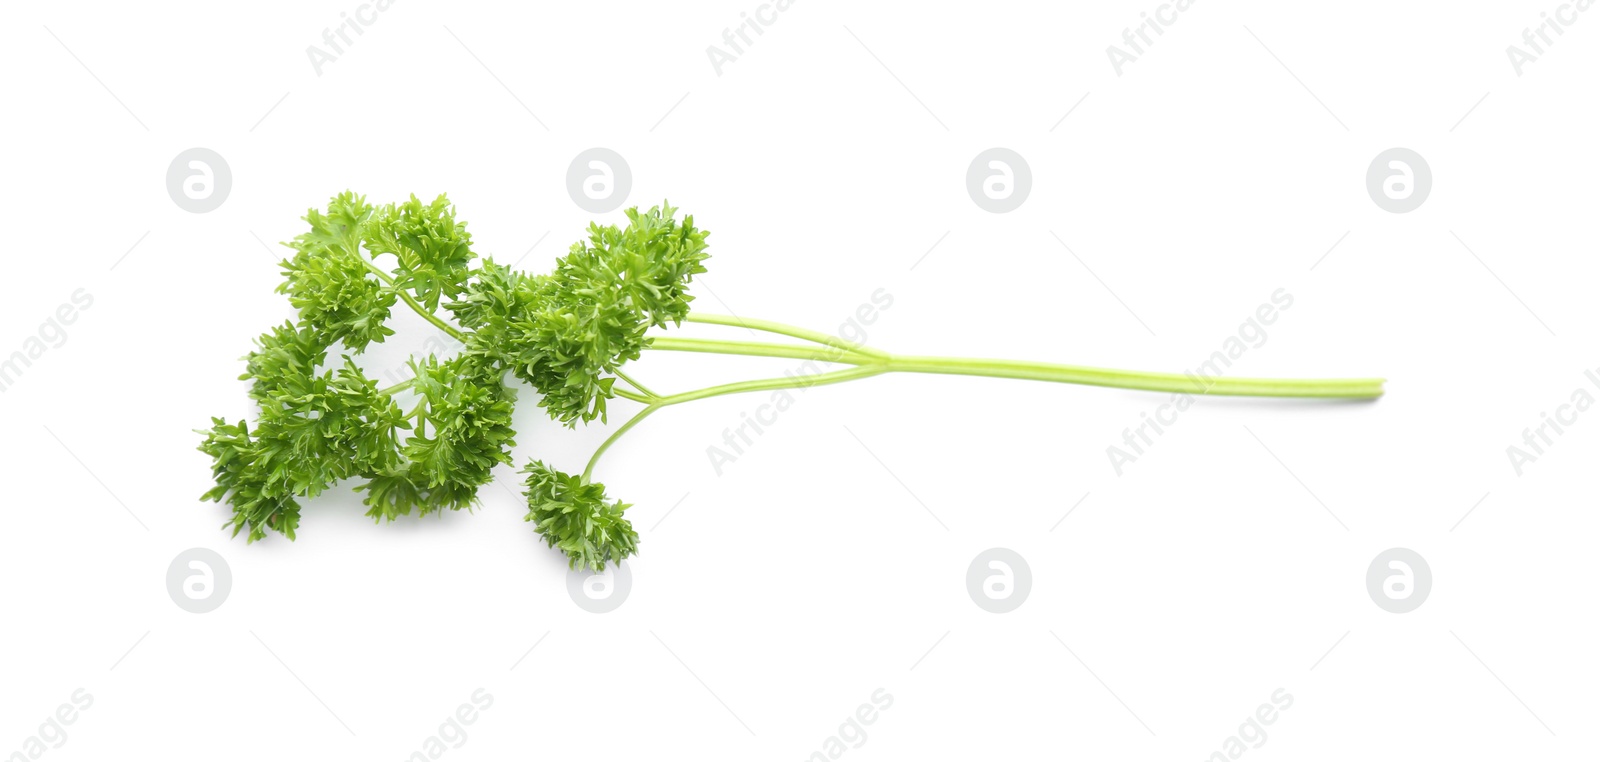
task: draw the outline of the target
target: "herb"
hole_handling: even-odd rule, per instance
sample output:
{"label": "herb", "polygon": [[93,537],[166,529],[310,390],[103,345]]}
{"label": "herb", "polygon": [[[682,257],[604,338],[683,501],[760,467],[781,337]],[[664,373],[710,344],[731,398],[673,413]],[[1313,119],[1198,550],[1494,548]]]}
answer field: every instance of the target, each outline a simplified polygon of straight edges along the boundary
{"label": "herb", "polygon": [[[669,206],[628,210],[626,227],[593,224],[548,275],[517,272],[473,253],[471,236],[446,197],[375,207],[348,191],[304,217],[311,229],[286,245],[296,253],[281,263],[286,293],[299,318],[262,334],[244,361],[260,416],[254,427],[215,418],[199,449],[212,457],[215,486],[202,497],[230,505],[232,531],[254,542],[272,531],[294,539],[303,501],[340,482],[354,479],[375,522],[472,507],[496,465],[511,464],[515,433],[510,426],[516,394],[506,375],[531,385],[550,417],[570,427],[606,419],[609,402],[621,398],[644,406],[599,446],[580,475],[565,474],[538,460],[526,465],[527,522],[575,567],[603,569],[636,553],[638,537],[624,514],[629,505],[610,498],[592,475],[603,453],[644,418],[665,407],[726,394],[838,383],[896,371],[988,376],[1160,391],[1253,396],[1375,398],[1383,394],[1382,379],[1290,380],[1217,378],[1201,391],[1184,375],[1124,371],[1031,362],[895,355],[782,323],[691,312],[688,286],[705,268],[707,233]],[[804,376],[743,381],[667,395],[658,394],[629,377],[621,368],[648,350],[795,358],[843,365],[843,369]],[[353,362],[365,348],[394,334],[385,323],[401,303],[464,344],[458,357],[412,359],[412,380],[382,389]],[[686,321],[736,327],[802,340],[805,344],[682,338],[662,334]]]}

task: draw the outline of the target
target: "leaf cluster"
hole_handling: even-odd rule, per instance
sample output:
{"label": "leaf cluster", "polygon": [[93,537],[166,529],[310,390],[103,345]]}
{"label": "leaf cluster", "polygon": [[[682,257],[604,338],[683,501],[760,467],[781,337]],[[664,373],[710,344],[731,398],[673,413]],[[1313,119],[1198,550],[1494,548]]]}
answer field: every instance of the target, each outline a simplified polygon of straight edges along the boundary
{"label": "leaf cluster", "polygon": [[363,231],[363,241],[372,255],[393,254],[399,262],[395,272],[395,287],[409,291],[431,312],[438,308],[441,298],[453,298],[461,293],[466,283],[472,258],[471,239],[464,223],[456,221],[454,208],[443,194],[427,205],[413,195],[407,203],[389,205],[375,212]]}
{"label": "leaf cluster", "polygon": [[371,342],[381,342],[394,332],[384,325],[397,298],[396,292],[374,276],[360,250],[363,235],[372,219],[373,209],[362,196],[347,192],[333,198],[326,212],[313,209],[304,218],[311,228],[289,244],[297,253],[281,263],[285,280],[276,290],[286,294],[299,314],[301,325],[330,342],[339,341],[352,351],[360,352]]}
{"label": "leaf cluster", "polygon": [[[199,449],[212,457],[216,485],[202,498],[226,502],[235,510],[231,523],[234,535],[246,529],[249,542],[263,538],[269,528],[293,539],[299,516],[298,497],[314,497],[334,483],[348,477],[388,471],[399,463],[398,431],[411,428],[400,408],[346,356],[343,367],[318,373],[282,374],[275,384],[258,382],[261,416],[253,432],[243,420],[234,426],[217,417]],[[280,338],[299,339],[299,333],[273,332],[261,338],[264,358],[294,351],[279,344]]]}
{"label": "leaf cluster", "polygon": [[580,478],[550,468],[541,461],[532,461],[525,468],[529,512],[525,517],[547,541],[548,546],[559,549],[569,557],[569,568],[585,567],[603,571],[607,563],[618,562],[637,552],[638,535],[622,514],[630,505],[607,499],[604,484],[586,483]]}
{"label": "leaf cluster", "polygon": [[617,367],[637,357],[648,344],[645,334],[649,328],[679,323],[688,314],[691,297],[686,291],[694,275],[705,272],[707,233],[695,227],[692,215],[677,222],[674,208],[664,204],[645,212],[629,209],[627,228],[590,224],[588,238],[575,243],[549,275],[529,276],[486,261],[464,296],[446,305],[463,325],[473,330],[468,351],[495,358],[544,395],[540,405],[555,419],[570,427],[604,417]]}
{"label": "leaf cluster", "polygon": [[420,398],[410,416],[416,423],[415,431],[405,444],[402,463],[379,473],[369,474],[370,480],[354,489],[365,492],[371,518],[392,520],[415,510],[422,516],[446,508],[457,510],[471,507],[478,488],[490,482],[493,465],[511,463],[510,449],[516,445],[511,422],[516,392],[501,382],[501,372],[474,356],[463,355],[445,362],[433,357],[410,363],[415,376],[412,388]]}
{"label": "leaf cluster", "polygon": [[[707,234],[666,204],[643,212],[630,208],[627,227],[593,225],[547,275],[528,275],[475,256],[470,235],[445,196],[377,207],[349,191],[305,215],[309,229],[287,244],[295,253],[280,264],[285,279],[277,290],[287,295],[299,318],[267,331],[244,359],[251,395],[262,411],[255,425],[215,418],[199,449],[211,456],[216,485],[203,496],[232,506],[231,529],[255,542],[271,530],[294,539],[302,499],[313,497],[340,480],[354,478],[374,521],[471,507],[496,465],[512,463],[514,391],[503,382],[508,372],[537,389],[550,416],[569,426],[604,417],[616,369],[648,347],[647,329],[680,322],[689,311],[688,284],[704,267]],[[533,462],[527,468],[528,521],[575,566],[603,568],[636,552],[637,535],[622,514],[628,505],[605,498],[604,487]],[[413,407],[406,411],[351,359],[394,333],[386,324],[397,300],[430,315],[442,305],[463,328],[464,352],[452,359],[411,359]],[[324,368],[335,346],[343,347],[338,368]]]}

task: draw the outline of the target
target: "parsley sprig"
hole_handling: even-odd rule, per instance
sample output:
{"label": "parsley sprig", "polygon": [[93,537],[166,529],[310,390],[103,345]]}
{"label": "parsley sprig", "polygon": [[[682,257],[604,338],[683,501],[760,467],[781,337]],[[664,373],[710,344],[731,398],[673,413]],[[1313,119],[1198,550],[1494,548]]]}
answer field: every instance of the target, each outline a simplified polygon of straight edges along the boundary
{"label": "parsley sprig", "polygon": [[[471,236],[446,196],[377,207],[348,191],[305,216],[310,229],[285,245],[295,252],[281,263],[284,292],[299,318],[264,332],[244,360],[250,395],[261,410],[255,425],[215,418],[199,449],[212,457],[215,485],[202,498],[229,504],[231,530],[253,542],[272,532],[295,538],[302,503],[341,481],[353,480],[375,522],[473,507],[497,465],[512,464],[512,414],[518,391],[507,378],[532,386],[550,417],[570,427],[607,419],[608,403],[621,398],[643,406],[597,448],[581,475],[565,474],[536,459],[524,466],[528,523],[575,568],[603,569],[636,553],[638,537],[624,513],[631,506],[608,497],[593,475],[602,455],[621,437],[661,408],[716,396],[845,382],[893,372],[937,373],[1024,379],[1182,393],[1372,399],[1384,393],[1382,379],[1213,379],[1201,390],[1189,376],[1015,361],[896,355],[795,326],[691,311],[689,285],[705,268],[707,233],[670,206],[628,210],[626,227],[594,224],[548,274],[521,273],[475,253]],[[663,395],[634,380],[622,367],[650,350],[793,358],[841,365],[841,369],[804,376],[749,380]],[[394,334],[386,322],[401,303],[462,343],[458,356],[411,359],[412,380],[383,389],[354,362],[367,347]],[[662,333],[685,322],[739,327],[804,343],[682,338]]]}

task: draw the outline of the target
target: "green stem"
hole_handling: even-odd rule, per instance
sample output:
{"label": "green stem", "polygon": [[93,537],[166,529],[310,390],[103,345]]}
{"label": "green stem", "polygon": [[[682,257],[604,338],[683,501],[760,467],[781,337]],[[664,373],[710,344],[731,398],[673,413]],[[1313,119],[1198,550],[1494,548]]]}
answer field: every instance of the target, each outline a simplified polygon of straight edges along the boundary
{"label": "green stem", "polygon": [[798,375],[730,383],[667,396],[660,399],[656,406],[663,407],[722,395],[757,391],[819,386],[870,377],[886,372],[888,367],[882,364],[872,364],[827,373],[811,375]]}
{"label": "green stem", "polygon": [[823,345],[826,349],[772,343],[654,336],[648,348],[660,350],[797,359],[857,366],[826,373],[737,382],[659,397],[619,372],[618,376],[643,392],[643,397],[616,389],[617,395],[647,403],[647,407],[612,434],[592,456],[582,476],[586,484],[602,454],[631,428],[661,407],[728,394],[842,383],[891,372],[899,372],[1009,378],[1172,393],[1238,396],[1357,399],[1374,399],[1383,395],[1384,379],[1286,379],[1202,377],[1192,373],[1180,374],[1145,372],[1012,360],[899,355],[854,345],[826,334],[768,321],[691,312],[684,322],[744,327],[806,340]]}
{"label": "green stem", "polygon": [[380,268],[372,261],[364,257],[358,255],[358,257],[366,268],[378,277],[380,281],[386,285],[391,287],[395,286],[396,282],[395,278],[387,272]]}
{"label": "green stem", "polygon": [[466,343],[465,333],[445,322],[432,312],[425,309],[405,290],[397,287],[395,279],[372,262],[364,257],[359,257],[369,271],[373,273],[415,312],[430,323],[462,343]]}
{"label": "green stem", "polygon": [[653,404],[659,397],[652,395],[648,395],[640,394],[623,389],[618,389],[614,387],[612,393],[617,396],[645,404]]}
{"label": "green stem", "polygon": [[732,383],[656,398],[603,442],[591,457],[582,475],[583,482],[587,484],[596,465],[605,451],[617,440],[646,417],[661,408],[716,396],[747,392],[826,385],[864,378],[880,374],[886,371],[886,366],[875,363],[870,365],[813,375],[789,376]]}
{"label": "green stem", "polygon": [[1384,379],[1283,379],[1218,377],[1207,378],[1191,374],[1141,372],[1021,361],[895,355],[888,363],[890,371],[1013,378],[1151,391],[1228,396],[1291,397],[1324,398],[1372,399],[1383,395]]}
{"label": "green stem", "polygon": [[865,364],[869,360],[835,349],[819,349],[810,347],[770,343],[672,337],[652,337],[651,349],[692,352],[789,358],[848,364]]}
{"label": "green stem", "polygon": [[586,484],[590,482],[590,478],[594,468],[605,451],[624,434],[662,406],[658,404],[653,404],[646,407],[630,419],[602,443],[592,456],[582,474],[582,482]]}
{"label": "green stem", "polygon": [[468,340],[463,332],[447,323],[433,313],[426,310],[408,293],[401,289],[395,289],[395,293],[416,312],[426,320],[464,345]]}
{"label": "green stem", "polygon": [[880,372],[909,372],[1011,378],[1151,391],[1236,396],[1372,399],[1383,395],[1384,379],[1323,379],[1205,378],[1193,375],[1120,370],[1025,361],[940,357],[888,355],[886,360],[863,360],[856,357],[825,354],[809,348],[751,342],[663,337],[654,339],[651,349],[802,359],[881,367]]}
{"label": "green stem", "polygon": [[[624,389],[613,389],[614,395],[645,404],[652,404],[661,398],[653,394],[637,394]],[[389,395],[412,386],[416,379],[411,379],[380,390],[378,394]]]}
{"label": "green stem", "polygon": [[[616,376],[635,388],[640,393],[651,398],[659,396],[652,391],[619,369],[612,371]],[[618,395],[622,394],[624,390],[617,390]]]}
{"label": "green stem", "polygon": [[879,359],[888,359],[888,353],[862,345],[851,343],[837,337],[820,332],[772,321],[693,312],[684,318],[684,322],[688,322],[740,327],[793,337],[836,348],[842,351]]}
{"label": "green stem", "polygon": [[387,396],[411,386],[415,379],[411,379],[380,390],[379,390],[378,394]]}

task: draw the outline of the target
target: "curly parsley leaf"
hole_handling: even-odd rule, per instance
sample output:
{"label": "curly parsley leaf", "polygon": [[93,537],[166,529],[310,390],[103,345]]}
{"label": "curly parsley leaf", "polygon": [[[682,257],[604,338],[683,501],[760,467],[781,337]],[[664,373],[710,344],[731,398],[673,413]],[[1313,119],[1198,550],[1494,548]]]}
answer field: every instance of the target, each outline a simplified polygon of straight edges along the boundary
{"label": "curly parsley leaf", "polygon": [[455,209],[443,193],[430,203],[425,205],[414,195],[405,203],[388,205],[374,212],[363,228],[363,241],[373,255],[392,254],[398,259],[398,265],[395,269],[395,287],[408,290],[430,311],[436,311],[442,298],[453,298],[461,293],[469,274],[469,265],[474,256],[465,223],[455,220]]}
{"label": "curly parsley leaf", "polygon": [[541,405],[555,419],[571,427],[605,417],[606,401],[612,397],[615,369],[638,356],[649,343],[648,328],[680,323],[689,311],[688,285],[696,274],[705,272],[707,233],[695,227],[692,215],[677,222],[674,208],[665,204],[645,212],[628,209],[628,227],[590,225],[588,239],[575,243],[549,276],[526,276],[485,260],[462,297],[444,306],[473,331],[468,351],[495,359],[542,393]]}
{"label": "curly parsley leaf", "polygon": [[381,342],[394,331],[385,326],[397,295],[372,273],[360,248],[363,232],[371,221],[373,209],[362,196],[347,192],[331,200],[326,212],[310,209],[305,218],[312,228],[287,245],[296,250],[295,256],[280,263],[285,279],[277,290],[288,295],[304,326],[324,336],[328,342],[341,341],[347,349],[359,352],[372,342]]}
{"label": "curly parsley leaf", "polygon": [[501,372],[474,356],[463,355],[451,361],[440,361],[434,357],[411,364],[415,375],[411,387],[421,397],[409,417],[416,422],[415,432],[404,445],[405,464],[371,472],[369,482],[355,488],[367,493],[365,499],[371,518],[392,520],[415,509],[420,516],[446,509],[458,510],[472,506],[478,489],[492,479],[491,469],[498,464],[510,464],[515,431],[510,427],[516,392],[501,382]]}
{"label": "curly parsley leaf", "polygon": [[630,505],[606,499],[604,484],[583,481],[580,477],[566,474],[546,466],[542,461],[533,461],[525,467],[529,511],[525,517],[545,539],[548,546],[559,549],[569,557],[569,568],[589,568],[603,571],[607,563],[618,563],[637,552],[638,535],[623,514]]}
{"label": "curly parsley leaf", "polygon": [[[514,391],[502,381],[507,372],[537,388],[551,417],[570,426],[604,417],[617,369],[649,345],[646,329],[681,322],[689,311],[688,283],[704,269],[706,233],[665,204],[647,212],[629,209],[627,227],[593,225],[549,275],[513,271],[486,257],[473,266],[472,238],[445,196],[377,207],[348,191],[306,214],[308,229],[288,244],[296,253],[282,262],[284,292],[299,317],[262,334],[244,363],[260,416],[254,426],[214,418],[199,448],[211,457],[215,485],[203,498],[226,503],[234,510],[229,526],[252,542],[274,532],[293,539],[300,521],[301,502],[346,479],[357,479],[370,517],[377,521],[471,507],[497,465],[512,463]],[[601,569],[636,552],[637,535],[622,515],[628,505],[605,498],[603,486],[534,463],[528,466],[528,521],[574,565]],[[398,300],[464,342],[459,357],[412,360],[410,382],[382,390],[353,361],[370,345],[394,334],[386,325]],[[404,412],[391,393],[408,385],[416,401]],[[432,315],[442,305],[465,330],[458,332]],[[337,369],[323,368],[335,344],[345,352]],[[388,273],[372,259],[386,254],[396,258]]]}

